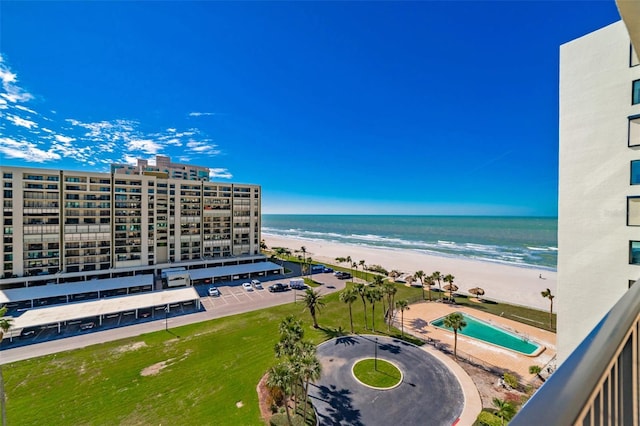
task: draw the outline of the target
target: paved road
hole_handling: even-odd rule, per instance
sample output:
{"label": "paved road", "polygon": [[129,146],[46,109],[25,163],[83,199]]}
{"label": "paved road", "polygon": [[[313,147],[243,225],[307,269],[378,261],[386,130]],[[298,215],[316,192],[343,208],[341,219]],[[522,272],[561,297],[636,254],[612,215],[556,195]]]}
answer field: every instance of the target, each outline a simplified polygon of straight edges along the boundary
{"label": "paved road", "polygon": [[463,410],[465,401],[462,389],[456,377],[443,363],[427,352],[411,344],[392,338],[378,337],[377,358],[388,360],[401,369],[404,375],[403,382],[396,388],[389,390],[376,390],[360,384],[353,376],[351,370],[356,361],[363,358],[373,358],[375,354],[375,336],[362,335],[340,337],[321,344],[317,352],[323,367],[321,379],[314,385],[310,387],[309,394],[317,411],[320,425],[370,426],[383,425],[426,425],[435,426],[444,425],[451,426],[457,421]]}
{"label": "paved road", "polygon": [[[294,276],[285,277],[263,282],[265,289],[247,292],[238,285],[228,286],[220,286],[221,297],[213,297],[205,296],[201,298],[203,310],[199,312],[175,317],[169,317],[167,324],[169,329],[189,324],[261,309],[293,302],[302,291],[288,291],[280,293],[268,293],[267,286],[278,281],[286,283]],[[165,318],[106,330],[96,330],[76,336],[59,339],[7,349],[0,351],[0,364],[6,364],[22,360],[79,348],[101,343],[158,331],[165,329]],[[313,274],[314,280],[325,283],[315,289],[322,294],[326,294],[344,289],[346,281],[338,280],[332,274]],[[207,291],[202,289],[201,294]]]}

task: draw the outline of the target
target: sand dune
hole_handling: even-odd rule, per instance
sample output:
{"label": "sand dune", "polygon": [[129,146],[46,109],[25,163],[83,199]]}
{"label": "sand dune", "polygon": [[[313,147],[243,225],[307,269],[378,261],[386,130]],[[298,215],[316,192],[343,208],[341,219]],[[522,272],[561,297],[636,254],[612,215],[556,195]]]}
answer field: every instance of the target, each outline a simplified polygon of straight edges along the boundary
{"label": "sand dune", "polygon": [[397,270],[407,273],[413,273],[419,269],[430,275],[433,271],[440,271],[443,275],[452,274],[455,278],[454,282],[459,288],[458,292],[467,293],[470,288],[481,287],[486,291],[484,298],[548,310],[550,301],[539,294],[547,288],[551,290],[552,294],[556,294],[557,272],[542,269],[526,268],[496,263],[430,255],[408,250],[392,250],[325,242],[295,239],[262,234],[268,247],[286,247],[293,251],[305,247],[308,255],[316,261],[335,264],[335,258],[350,256],[356,263],[363,259],[366,265],[380,265],[389,270]]}

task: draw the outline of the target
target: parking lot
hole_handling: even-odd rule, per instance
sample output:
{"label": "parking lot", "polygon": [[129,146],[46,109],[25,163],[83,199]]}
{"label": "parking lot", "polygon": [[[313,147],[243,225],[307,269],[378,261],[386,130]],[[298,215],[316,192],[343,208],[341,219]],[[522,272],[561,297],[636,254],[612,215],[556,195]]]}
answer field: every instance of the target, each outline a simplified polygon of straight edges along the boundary
{"label": "parking lot", "polygon": [[[261,281],[263,289],[255,289],[248,291],[241,284],[250,280],[229,283],[215,284],[221,294],[217,296],[208,296],[208,289],[211,285],[198,286],[197,290],[201,296],[201,303],[204,309],[219,316],[221,312],[228,314],[239,313],[281,304],[299,301],[299,296],[304,293],[304,290],[287,289],[286,291],[272,293],[267,289],[271,284],[281,283],[288,287],[289,281],[295,277],[279,277],[266,281]],[[313,274],[314,280],[323,284],[313,289],[323,294],[328,293],[344,288],[345,281],[339,280],[330,273]]]}
{"label": "parking lot", "polygon": [[[242,284],[252,280],[243,278],[233,282],[214,284],[220,291],[220,296],[208,296],[209,284],[201,284],[193,287],[200,297],[201,306],[199,311],[194,304],[189,304],[172,306],[166,320],[163,308],[157,311],[140,314],[139,318],[128,312],[109,314],[109,318],[104,318],[102,327],[98,324],[97,319],[84,318],[80,321],[70,321],[58,332],[57,326],[37,327],[23,337],[14,338],[12,342],[5,339],[0,349],[3,355],[0,362],[5,363],[103,342],[159,330],[168,326],[171,329],[179,326],[266,308],[296,301],[301,304],[299,297],[304,291],[289,289],[275,294],[268,291],[268,286],[278,282],[288,286],[290,280],[301,277],[291,274],[260,279],[263,289],[250,291],[243,289]],[[323,283],[313,289],[323,294],[339,291],[344,288],[346,280],[340,280],[330,273],[313,274],[314,281]],[[94,326],[87,326],[91,322]]]}

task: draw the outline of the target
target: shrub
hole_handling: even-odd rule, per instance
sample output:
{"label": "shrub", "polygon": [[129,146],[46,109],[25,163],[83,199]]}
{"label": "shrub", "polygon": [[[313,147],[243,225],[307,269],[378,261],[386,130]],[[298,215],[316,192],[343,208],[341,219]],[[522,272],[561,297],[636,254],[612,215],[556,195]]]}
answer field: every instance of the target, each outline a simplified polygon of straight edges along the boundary
{"label": "shrub", "polygon": [[513,375],[509,373],[504,373],[503,378],[504,382],[509,386],[514,389],[518,389],[519,387],[519,382],[517,378]]}
{"label": "shrub", "polygon": [[482,411],[478,416],[473,426],[502,426],[502,420],[498,417],[491,413],[487,411]]}
{"label": "shrub", "polygon": [[386,269],[379,265],[368,265],[366,269],[369,271],[370,271],[382,274],[386,276],[388,275],[388,271]]}
{"label": "shrub", "polygon": [[[289,426],[288,421],[286,413],[280,413],[272,416],[270,420],[270,426]],[[292,420],[291,424],[294,426],[304,426],[305,424],[304,420],[303,420],[302,416],[291,413],[291,420]]]}
{"label": "shrub", "polygon": [[539,374],[541,371],[542,370],[540,366],[536,365],[532,365],[530,366],[529,367],[529,373],[532,374]]}

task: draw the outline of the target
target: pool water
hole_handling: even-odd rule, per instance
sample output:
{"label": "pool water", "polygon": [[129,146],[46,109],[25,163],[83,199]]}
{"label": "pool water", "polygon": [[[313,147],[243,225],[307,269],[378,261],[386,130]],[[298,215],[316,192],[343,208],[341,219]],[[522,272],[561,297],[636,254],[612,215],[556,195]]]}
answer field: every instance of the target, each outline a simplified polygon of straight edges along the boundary
{"label": "pool water", "polygon": [[[541,346],[522,337],[497,327],[473,317],[461,312],[459,312],[464,318],[467,325],[458,331],[457,333],[473,338],[517,352],[527,355],[534,355],[540,350]],[[452,329],[444,326],[444,316],[431,322],[433,326],[451,331]]]}

